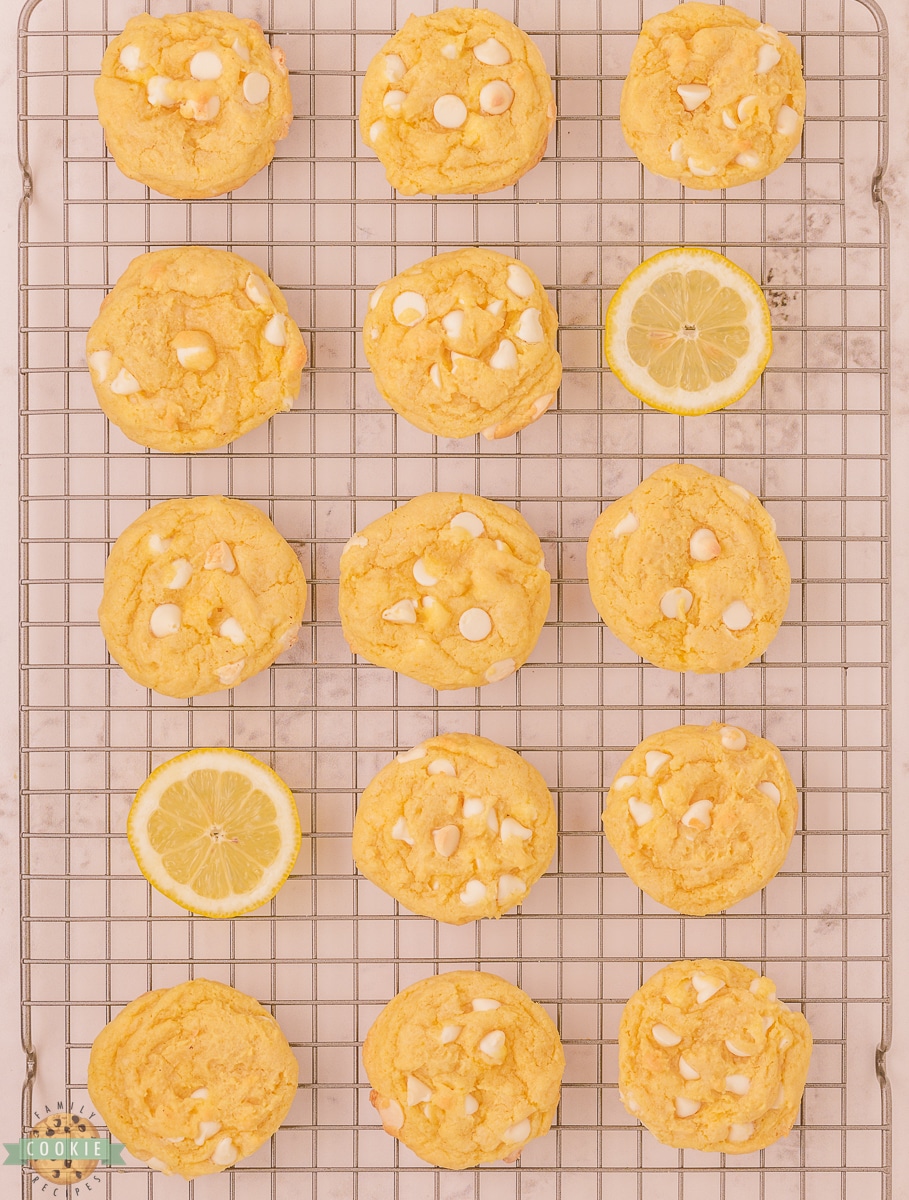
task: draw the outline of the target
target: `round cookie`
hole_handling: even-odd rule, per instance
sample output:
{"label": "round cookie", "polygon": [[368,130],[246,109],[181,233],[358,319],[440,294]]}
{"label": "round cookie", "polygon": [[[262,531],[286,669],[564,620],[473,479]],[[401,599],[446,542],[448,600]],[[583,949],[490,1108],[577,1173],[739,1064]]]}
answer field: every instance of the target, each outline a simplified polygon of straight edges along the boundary
{"label": "round cookie", "polygon": [[301,333],[293,321],[282,293],[258,267],[237,255],[217,249],[190,246],[153,252],[135,258],[105,299],[86,341],[91,380],[104,413],[134,442],[167,452],[188,453],[223,446],[291,406],[298,392],[306,353]]}
{"label": "round cookie", "polygon": [[483,737],[458,733],[436,736],[399,755],[376,775],[361,795],[353,830],[353,857],[361,873],[411,911],[457,926],[484,917],[497,917],[523,900],[551,862],[556,847],[557,823],[552,797],[541,774],[518,754]]}
{"label": "round cookie", "polygon": [[489,440],[508,436],[539,418],[553,402],[561,379],[561,362],[556,346],[558,317],[536,275],[517,260],[492,250],[471,248],[434,256],[394,277],[374,290],[364,324],[364,349],[381,395],[395,410],[420,429],[442,437],[461,438],[482,432]]}
{"label": "round cookie", "polygon": [[527,994],[494,974],[477,971],[454,971],[420,981],[403,990],[384,1008],[369,1031],[363,1047],[363,1064],[372,1089],[370,1100],[379,1113],[385,1130],[430,1164],[457,1170],[496,1160],[515,1161],[528,1142],[548,1132],[558,1104],[565,1061],[558,1030],[543,1007],[530,999]]}
{"label": "round cookie", "polygon": [[484,9],[451,8],[425,16],[412,15],[369,64],[364,78],[359,119],[362,141],[376,152],[386,171],[388,182],[402,194],[486,193],[511,185],[541,160],[556,113],[551,80],[539,50],[519,28],[499,15]]}
{"label": "round cookie", "polygon": [[680,913],[700,915],[720,912],[764,887],[776,875],[789,849],[797,818],[797,792],[779,750],[770,742],[738,727],[716,724],[679,726],[646,738],[623,763],[609,791],[603,818],[605,832],[629,877],[652,898]]}
{"label": "round cookie", "polygon": [[130,1002],[95,1038],[89,1060],[87,1086],[93,1104],[98,1108],[113,1137],[123,1142],[129,1152],[153,1169],[190,1179],[221,1171],[253,1153],[280,1127],[296,1095],[298,1063],[275,1018],[254,999],[224,984],[199,978],[170,988],[151,991]]}
{"label": "round cookie", "polygon": [[658,469],[627,495],[610,505],[596,520],[588,542],[587,559],[589,585],[594,604],[613,633],[645,660],[668,670],[704,673],[732,671],[762,655],[780,627],[789,597],[790,572],[771,517],[753,495],[740,486],[692,465],[674,464]]}
{"label": "round cookie", "polygon": [[269,46],[258,23],[218,10],[153,17],[144,13],[133,17],[107,47],[94,88],[99,118],[111,154],[123,174],[168,196],[189,199],[216,196],[239,187],[272,161],[276,143],[288,134],[292,119],[292,99],[283,50]]}
{"label": "round cookie", "polygon": [[734,960],[677,961],[657,972],[627,1001],[619,1028],[619,1093],[628,1111],[640,1120],[660,1142],[676,1148],[742,1154],[765,1148],[790,1132],[798,1114],[811,1056],[812,1038],[806,1019],[777,1000],[773,982]]}
{"label": "round cookie", "polygon": [[293,550],[261,511],[246,502],[218,496],[165,500],[146,511],[122,533],[111,550],[106,567],[99,619],[110,653],[133,680],[164,695],[180,698],[205,694],[233,687],[265,668],[296,641],[305,606],[306,585],[302,567]]}
{"label": "round cookie", "polygon": [[512,509],[480,497],[454,493],[429,493],[416,498],[375,521],[349,540],[341,554],[339,604],[343,633],[353,653],[441,690],[480,686],[506,678],[524,663],[540,636],[550,603],[550,584],[539,539],[521,515]]}
{"label": "round cookie", "polygon": [[801,139],[806,96],[800,58],[791,40],[771,26],[762,24],[729,6],[689,2],[644,21],[621,97],[620,114],[622,128],[629,146],[649,170],[696,189],[719,189],[763,179],[787,158]]}

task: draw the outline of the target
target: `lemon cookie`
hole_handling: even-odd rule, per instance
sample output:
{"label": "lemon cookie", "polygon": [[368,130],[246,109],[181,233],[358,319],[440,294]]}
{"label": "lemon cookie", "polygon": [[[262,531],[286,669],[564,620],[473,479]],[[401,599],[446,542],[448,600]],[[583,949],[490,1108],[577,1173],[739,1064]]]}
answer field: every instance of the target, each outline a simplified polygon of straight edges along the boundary
{"label": "lemon cookie", "polygon": [[779,750],[772,743],[738,727],[716,724],[680,726],[645,738],[622,765],[608,793],[603,819],[606,834],[630,878],[655,900],[679,912],[698,915],[719,912],[764,887],[774,877],[785,859],[796,826],[797,792]]}
{"label": "lemon cookie", "polygon": [[739,1154],[763,1149],[789,1133],[797,1117],[810,1061],[813,1040],[806,1019],[777,1000],[773,982],[734,960],[701,960],[674,962],[651,977],[626,1003],[619,1029],[619,1090],[625,1107],[663,1143],[676,1148]]}
{"label": "lemon cookie", "polygon": [[223,446],[294,404],[306,355],[301,333],[290,316],[282,293],[260,269],[238,255],[205,247],[184,247],[157,251],[135,258],[106,298],[87,338],[87,358],[98,401],[105,413],[132,441],[164,451],[185,453]]}
{"label": "lemon cookie", "polygon": [[231,688],[266,667],[296,641],[305,606],[306,585],[300,561],[266,516],[248,503],[218,496],[165,500],[141,515],[118,538],[107,561],[99,619],[110,653],[133,680],[164,695],[183,698]]}
{"label": "lemon cookie", "polygon": [[274,158],[275,144],[289,133],[292,117],[292,101],[284,52],[269,46],[258,23],[217,10],[155,17],[145,14],[134,16],[106,49],[94,90],[100,120],[110,153],[124,174],[164,194],[179,198],[214,197],[241,186]]}
{"label": "lemon cookie", "polygon": [[375,151],[384,166],[389,183],[403,194],[485,193],[511,185],[540,161],[556,118],[551,79],[538,49],[518,27],[495,13],[481,9],[451,8],[426,16],[412,15],[372,61],[364,77],[359,121],[362,140]]}
{"label": "lemon cookie", "polygon": [[363,1047],[363,1062],[372,1090],[370,1100],[379,1113],[385,1130],[430,1164],[460,1170],[498,1159],[514,1162],[527,1142],[548,1132],[558,1105],[565,1060],[558,1031],[545,1010],[520,989],[493,974],[477,971],[455,971],[420,981],[403,990],[384,1008],[369,1031]]}
{"label": "lemon cookie", "polygon": [[295,1098],[299,1065],[275,1018],[256,1000],[222,983],[198,979],[147,993],[130,1002],[96,1037],[89,1058],[87,1086],[92,1102],[97,1107],[114,1138],[121,1140],[130,1153],[156,1170],[190,1179],[219,1172],[251,1154],[277,1131]]}
{"label": "lemon cookie", "polygon": [[644,21],[621,97],[620,118],[626,141],[643,164],[654,173],[674,179],[691,188],[716,189],[757,181],[776,169],[797,146],[802,132],[806,94],[799,55],[791,41],[770,25],[762,24],[729,6],[689,2]]}
{"label": "lemon cookie", "polygon": [[596,521],[590,536],[587,553],[588,578],[594,604],[613,633],[645,660],[670,670],[704,673],[732,671],[758,658],[773,639],[782,621],[790,593],[790,572],[770,515],[748,490],[692,465],[669,465],[654,472],[630,493],[609,506]]}
{"label": "lemon cookie", "polygon": [[377,520],[350,539],[341,555],[339,605],[343,632],[353,653],[443,691],[500,681],[521,666],[537,642],[548,610],[550,577],[545,570],[540,540],[520,514],[508,507],[480,497],[454,493],[430,493],[414,499]]}
{"label": "lemon cookie", "polygon": [[557,827],[552,797],[541,774],[517,753],[480,736],[456,733],[434,737],[401,754],[378,773],[361,795],[353,831],[353,855],[360,872],[410,910],[456,926],[481,917],[497,917],[521,902],[549,865],[555,850]]}
{"label": "lemon cookie", "polygon": [[559,320],[535,274],[517,260],[492,250],[471,248],[435,256],[394,277],[374,290],[364,324],[364,347],[381,395],[399,413],[423,431],[445,437],[462,438],[482,432],[490,439],[508,436],[539,418],[553,402],[561,379],[561,361],[555,344]]}

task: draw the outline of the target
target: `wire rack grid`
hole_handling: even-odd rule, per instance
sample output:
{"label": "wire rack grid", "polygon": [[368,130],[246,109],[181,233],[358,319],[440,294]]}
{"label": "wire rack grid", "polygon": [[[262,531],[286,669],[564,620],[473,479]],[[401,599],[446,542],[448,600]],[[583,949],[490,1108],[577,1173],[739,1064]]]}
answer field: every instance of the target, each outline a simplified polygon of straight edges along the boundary
{"label": "wire rack grid", "polygon": [[[889,1099],[883,1055],[890,1038],[887,215],[878,193],[886,158],[887,53],[884,20],[873,0],[740,0],[739,8],[791,32],[806,64],[809,115],[800,149],[767,180],[726,193],[691,194],[645,172],[624,145],[617,118],[620,87],[641,21],[664,5],[654,0],[498,0],[492,5],[534,36],[554,78],[560,118],[545,159],[512,189],[480,198],[397,198],[356,134],[357,88],[367,62],[413,7],[388,0],[233,0],[233,11],[259,19],[288,55],[297,117],[272,166],[230,198],[188,203],[165,199],[124,178],[106,155],[90,89],[106,42],[135,11],[181,8],[174,0],[31,0],[20,22],[20,132],[26,195],[21,221],[21,812],[24,1125],[57,1097],[89,1113],[85,1069],[92,1038],[120,1007],[143,991],[203,975],[234,984],[271,1006],[298,1054],[302,1085],[284,1128],[255,1155],[227,1173],[189,1185],[138,1166],[100,1172],[91,1195],[132,1198],[528,1200],[543,1197],[679,1200],[869,1200],[890,1195]],[[149,453],[127,441],[98,411],[85,368],[84,335],[104,295],[136,253],[194,241],[232,248],[262,265],[284,290],[312,351],[298,406],[224,450],[191,457]],[[476,692],[439,693],[351,658],[340,632],[336,603],[339,551],[352,532],[391,507],[429,489],[473,491],[518,507],[542,537],[554,581],[551,614],[535,654],[516,677]],[[300,554],[312,592],[303,637],[275,667],[231,692],[179,703],[139,689],[108,659],[95,617],[108,546],[131,520],[158,499],[219,491],[261,505]],[[794,580],[783,628],[762,661],[727,676],[678,676],[641,663],[600,624],[585,588],[584,542],[599,510],[661,464],[684,459],[725,474],[757,492],[776,519]],[[382,1004],[409,982],[460,965],[496,970],[545,1004],[560,1026],[569,1061],[557,1125],[513,1166],[435,1173],[381,1132],[369,1105],[358,1045]],[[616,1034],[623,1002],[661,964],[684,955],[734,956],[764,970],[809,1018],[817,1043],[801,1117],[791,1137],[755,1156],[727,1157],[666,1149],[625,1113],[616,1093]],[[378,398],[359,343],[359,323],[375,283],[434,252],[477,243],[520,254],[550,287],[559,312],[565,376],[557,410],[508,442],[440,442],[409,427]],[[396,750],[449,729],[481,733],[521,750],[544,774],[558,802],[558,857],[517,914],[456,929],[405,913],[353,871],[349,840],[358,791]],[[605,789],[625,754],[645,735],[680,722],[736,721],[778,742],[800,790],[800,825],[782,872],[762,894],[715,918],[683,918],[649,901],[625,878],[599,827]],[[192,745],[248,748],[276,768],[296,792],[306,837],[294,874],[268,908],[230,923],[194,919],[147,887],[125,843],[125,816],[134,790],[155,765]],[[729,411],[687,420],[641,408],[604,369],[600,334],[605,303],[629,270],[655,250],[684,243],[717,247],[762,281],[774,315],[775,353],[761,383]]]}

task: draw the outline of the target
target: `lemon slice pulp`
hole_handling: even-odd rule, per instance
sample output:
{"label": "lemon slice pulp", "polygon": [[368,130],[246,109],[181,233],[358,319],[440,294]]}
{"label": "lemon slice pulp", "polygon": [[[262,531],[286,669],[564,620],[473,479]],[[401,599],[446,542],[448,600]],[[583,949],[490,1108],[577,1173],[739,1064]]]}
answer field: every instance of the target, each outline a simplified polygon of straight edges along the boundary
{"label": "lemon slice pulp", "polygon": [[772,350],[770,313],[761,289],[747,273],[720,254],[704,248],[671,248],[649,259],[633,271],[617,290],[606,313],[605,352],[611,370],[630,392],[653,407],[681,415],[712,412],[738,400],[760,378]]}
{"label": "lemon slice pulp", "polygon": [[210,917],[233,917],[264,904],[274,896],[291,871],[300,846],[301,832],[294,796],[272,769],[241,750],[223,749],[194,749],[159,766],[138,790],[127,820],[127,837],[142,873],[153,887],[186,909]]}

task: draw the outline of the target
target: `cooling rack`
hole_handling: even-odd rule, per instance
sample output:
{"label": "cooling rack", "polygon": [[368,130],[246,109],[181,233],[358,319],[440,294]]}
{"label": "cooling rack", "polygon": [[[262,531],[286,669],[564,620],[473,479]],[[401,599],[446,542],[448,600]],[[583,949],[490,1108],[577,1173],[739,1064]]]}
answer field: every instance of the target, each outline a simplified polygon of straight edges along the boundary
{"label": "cooling rack", "polygon": [[[288,55],[297,116],[271,167],[229,198],[188,203],[162,198],[125,179],[107,157],[90,90],[105,44],[135,12],[193,7],[184,0],[30,0],[20,24],[20,141],[25,190],[20,234],[21,814],[24,1125],[50,1100],[91,1111],[84,1084],[90,1042],[104,1023],[139,992],[202,975],[230,982],[271,1006],[299,1056],[302,1087],[276,1138],[232,1171],[191,1184],[132,1166],[99,1172],[92,1196],[139,1198],[506,1200],[571,1196],[573,1200],[774,1200],[890,1197],[889,1097],[884,1062],[890,1036],[888,378],[888,224],[879,189],[887,153],[887,38],[875,0],[740,0],[738,7],[791,33],[805,61],[809,115],[800,149],[765,181],[726,193],[689,193],[644,171],[625,146],[617,120],[619,92],[638,28],[662,0],[498,0],[492,5],[534,36],[554,78],[560,117],[545,160],[513,188],[481,198],[397,198],[356,134],[357,84],[370,58],[416,4],[371,0],[235,0],[221,5],[259,19]],[[298,406],[224,450],[186,458],[147,452],[127,441],[98,411],[84,364],[84,335],[104,295],[136,253],[191,241],[232,248],[262,265],[283,288],[312,353]],[[517,506],[541,535],[554,581],[551,614],[536,652],[516,677],[481,690],[442,694],[350,658],[336,608],[339,550],[358,526],[427,489],[465,489]],[[275,667],[230,693],[176,702],[140,689],[109,661],[95,618],[107,548],[132,519],[158,499],[218,491],[259,504],[300,554],[312,592],[302,639]],[[661,464],[683,459],[727,475],[761,496],[776,519],[794,579],[784,626],[762,661],[727,676],[676,676],[640,662],[600,624],[585,589],[584,542],[599,510]],[[544,1003],[561,1028],[568,1064],[559,1117],[551,1135],[527,1147],[518,1166],[435,1173],[381,1132],[369,1103],[358,1043],[393,993],[431,972],[464,966],[496,970]],[[625,1000],[662,963],[684,955],[734,956],[767,972],[809,1019],[817,1042],[801,1116],[791,1137],[761,1153],[736,1158],[663,1148],[624,1112],[615,1088],[617,1023]],[[435,440],[400,421],[376,395],[357,332],[375,283],[432,253],[471,243],[520,254],[543,278],[559,310],[565,375],[557,410],[506,442]],[[448,729],[482,733],[520,750],[542,771],[556,796],[561,834],[555,863],[515,915],[454,929],[403,912],[353,871],[349,840],[358,791],[396,750]],[[801,819],[781,875],[760,895],[715,918],[683,918],[649,901],[626,879],[600,830],[599,814],[612,773],[641,737],[673,724],[736,721],[778,742],[800,791]],[[294,874],[269,907],[231,923],[194,919],[147,888],[125,843],[125,816],[134,790],[156,764],[193,745],[244,747],[272,765],[295,790],[306,836]],[[684,420],[643,408],[605,370],[599,337],[606,303],[628,271],[650,253],[680,243],[712,245],[762,281],[774,318],[775,353],[761,383],[728,412]]]}

